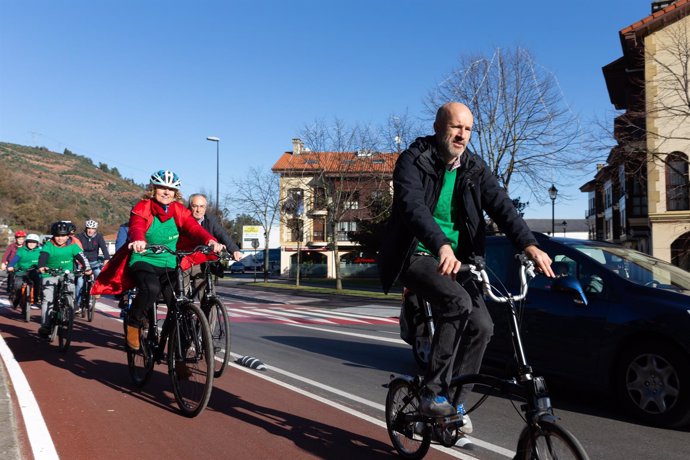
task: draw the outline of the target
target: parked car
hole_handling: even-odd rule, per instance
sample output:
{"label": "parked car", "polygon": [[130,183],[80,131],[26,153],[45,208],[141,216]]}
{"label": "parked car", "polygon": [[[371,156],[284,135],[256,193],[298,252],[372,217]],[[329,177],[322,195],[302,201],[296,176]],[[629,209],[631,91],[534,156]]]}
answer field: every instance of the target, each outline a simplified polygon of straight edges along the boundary
{"label": "parked car", "polygon": [[246,268],[242,262],[234,262],[231,266],[230,264],[229,270],[231,274],[238,273],[245,273]]}
{"label": "parked car", "polygon": [[[637,419],[660,426],[682,426],[690,422],[690,273],[663,261],[625,247],[601,242],[549,237],[535,233],[541,248],[552,257],[554,270],[562,276],[574,277],[586,294],[587,305],[575,291],[552,290],[553,280],[540,275],[532,280],[522,316],[523,340],[528,358],[536,373],[561,378],[585,388],[613,391],[625,410]],[[518,285],[515,249],[507,238],[500,236],[487,237],[487,265],[498,279],[514,292]],[[487,302],[495,324],[494,334],[486,354],[485,363],[500,366],[512,361],[513,350],[508,332],[508,315],[503,306]]]}

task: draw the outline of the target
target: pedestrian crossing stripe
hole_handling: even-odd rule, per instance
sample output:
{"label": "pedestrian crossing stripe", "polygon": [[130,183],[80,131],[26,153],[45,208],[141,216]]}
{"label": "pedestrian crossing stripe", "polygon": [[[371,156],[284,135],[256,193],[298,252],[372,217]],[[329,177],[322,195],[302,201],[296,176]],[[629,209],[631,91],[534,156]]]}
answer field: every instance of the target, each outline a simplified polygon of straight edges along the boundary
{"label": "pedestrian crossing stripe", "polygon": [[[301,324],[330,325],[361,325],[398,324],[398,317],[379,317],[368,315],[340,312],[336,310],[319,310],[304,307],[280,304],[264,304],[236,303],[224,302],[231,322],[238,323],[247,322],[266,323]],[[96,303],[96,308],[111,317],[119,317],[120,309],[100,301]],[[165,317],[165,306],[158,306],[158,313],[159,319]]]}

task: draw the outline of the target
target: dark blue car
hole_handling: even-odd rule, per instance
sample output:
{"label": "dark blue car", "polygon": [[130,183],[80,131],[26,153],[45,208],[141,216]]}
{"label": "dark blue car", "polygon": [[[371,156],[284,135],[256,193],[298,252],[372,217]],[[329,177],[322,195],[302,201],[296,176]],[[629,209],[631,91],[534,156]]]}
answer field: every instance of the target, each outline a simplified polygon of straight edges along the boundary
{"label": "dark blue car", "polygon": [[[627,411],[636,418],[658,426],[680,426],[690,423],[690,273],[663,261],[624,247],[601,242],[549,237],[536,233],[540,246],[554,260],[553,269],[561,276],[572,276],[586,293],[587,305],[575,291],[554,289],[553,280],[540,275],[532,280],[522,319],[523,339],[528,358],[536,372],[560,378],[591,389],[612,390]],[[514,292],[518,281],[514,247],[504,236],[488,237],[486,261],[497,277]],[[508,317],[502,306],[489,304],[495,326],[494,335],[487,351],[485,363],[499,366],[514,362],[507,321]]]}

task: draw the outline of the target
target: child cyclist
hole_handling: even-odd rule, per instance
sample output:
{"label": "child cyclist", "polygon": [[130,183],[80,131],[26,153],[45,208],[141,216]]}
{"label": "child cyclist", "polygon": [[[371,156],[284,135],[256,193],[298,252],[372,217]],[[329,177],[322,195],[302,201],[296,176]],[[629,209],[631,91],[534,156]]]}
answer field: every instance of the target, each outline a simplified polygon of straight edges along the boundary
{"label": "child cyclist", "polygon": [[[16,277],[23,280],[29,281],[35,288],[39,288],[41,284],[37,268],[40,251],[39,241],[40,237],[36,234],[27,234],[24,246],[19,247],[15,255],[9,263],[7,270],[10,272],[14,272]],[[14,288],[18,290],[14,299],[15,308],[19,303],[21,295],[20,294],[21,284],[17,283]],[[34,299],[38,299],[37,294]]]}
{"label": "child cyclist", "polygon": [[[68,244],[71,228],[68,222],[61,221],[51,224],[51,230],[52,238],[44,244],[39,257],[38,264],[39,270],[42,274],[43,284],[43,299],[41,307],[41,326],[38,332],[43,337],[47,337],[50,332],[47,324],[48,312],[53,306],[53,294],[59,278],[46,273],[48,269],[57,269],[73,271],[75,267],[75,259],[83,267],[86,275],[90,275],[91,271],[88,260],[85,256],[80,246],[76,244]],[[73,300],[74,297],[74,280],[65,286]]]}

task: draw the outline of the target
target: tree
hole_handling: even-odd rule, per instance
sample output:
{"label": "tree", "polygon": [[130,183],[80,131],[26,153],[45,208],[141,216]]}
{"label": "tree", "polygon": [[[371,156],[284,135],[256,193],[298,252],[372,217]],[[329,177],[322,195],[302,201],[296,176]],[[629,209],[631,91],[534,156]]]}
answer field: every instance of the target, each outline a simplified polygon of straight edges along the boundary
{"label": "tree", "polygon": [[268,281],[269,261],[269,237],[272,227],[280,216],[280,189],[278,176],[271,172],[265,172],[257,168],[251,168],[247,176],[235,183],[235,194],[233,201],[236,206],[258,221],[264,230],[265,245],[264,252],[264,281]]}
{"label": "tree", "polygon": [[369,215],[365,218],[357,219],[357,230],[349,233],[348,237],[352,241],[360,245],[363,251],[367,256],[371,257],[377,254],[380,249],[385,237],[387,223],[391,213],[392,197],[390,190],[386,190],[370,196],[368,205]]}
{"label": "tree", "polygon": [[564,176],[558,172],[566,168],[570,171],[583,171],[594,162],[596,153],[580,146],[581,131],[579,122],[566,103],[555,76],[537,65],[530,53],[521,47],[510,50],[496,49],[492,56],[461,56],[459,66],[430,93],[426,100],[427,109],[432,115],[444,102],[455,101],[466,103],[474,115],[474,129],[469,148],[481,156],[506,190],[512,185],[519,189],[524,188],[540,203],[545,203],[548,197],[545,191],[545,177],[553,178],[554,183],[565,184]]}

